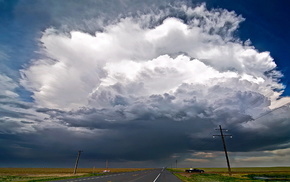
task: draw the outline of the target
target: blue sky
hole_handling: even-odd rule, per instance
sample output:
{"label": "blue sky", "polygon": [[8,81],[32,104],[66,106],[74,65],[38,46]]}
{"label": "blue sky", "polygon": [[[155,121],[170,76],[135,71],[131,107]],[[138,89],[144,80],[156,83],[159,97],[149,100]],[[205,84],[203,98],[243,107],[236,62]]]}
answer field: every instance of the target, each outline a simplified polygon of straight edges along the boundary
{"label": "blue sky", "polygon": [[289,15],[287,8],[290,2],[286,1],[279,1],[275,2],[271,1],[259,1],[237,1],[233,2],[229,1],[208,1],[207,3],[209,6],[225,8],[229,10],[232,10],[246,18],[246,21],[242,23],[239,30],[239,34],[240,38],[244,39],[250,39],[256,48],[261,51],[269,51],[275,60],[279,70],[286,76],[282,78],[282,80],[286,87],[284,95],[289,95],[289,88],[287,85],[289,81],[287,78],[289,74],[289,61],[290,57],[288,53],[289,47],[288,43],[289,39],[287,35],[289,31],[289,25],[287,22]]}
{"label": "blue sky", "polygon": [[1,0],[0,5],[0,91],[0,137],[1,146],[0,155],[1,167],[72,167],[78,150],[84,150],[81,167],[103,166],[108,159],[116,167],[157,167],[167,165],[178,160],[181,166],[186,167],[194,165],[198,167],[223,167],[225,164],[221,141],[211,138],[219,124],[228,129],[235,138],[227,140],[232,166],[289,166],[290,147],[289,128],[289,58],[289,4],[287,0],[273,1],[247,0],[234,2],[227,0],[190,1],[186,0],[178,1],[168,0],[164,1],[112,0],[65,1]]}

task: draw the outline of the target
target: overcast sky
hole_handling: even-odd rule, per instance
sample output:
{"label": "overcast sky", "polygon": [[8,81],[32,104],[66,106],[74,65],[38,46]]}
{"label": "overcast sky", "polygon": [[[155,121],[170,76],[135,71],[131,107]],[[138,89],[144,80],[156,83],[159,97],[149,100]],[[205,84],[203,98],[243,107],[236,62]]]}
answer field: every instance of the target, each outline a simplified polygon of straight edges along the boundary
{"label": "overcast sky", "polygon": [[0,0],[0,151],[0,167],[73,167],[78,151],[83,151],[80,161],[80,167],[105,167],[105,160],[109,161],[110,167],[158,167],[174,165],[177,159],[179,167],[226,167],[221,138],[211,138],[220,132],[216,130],[219,125],[229,130],[226,134],[232,134],[233,138],[226,138],[231,163],[233,167],[252,166],[290,166],[290,92],[288,81],[290,77],[289,32],[289,1],[285,0],[274,1],[250,0],[237,1],[225,0],[192,1],[186,0],[88,0],[84,1],[72,0]]}

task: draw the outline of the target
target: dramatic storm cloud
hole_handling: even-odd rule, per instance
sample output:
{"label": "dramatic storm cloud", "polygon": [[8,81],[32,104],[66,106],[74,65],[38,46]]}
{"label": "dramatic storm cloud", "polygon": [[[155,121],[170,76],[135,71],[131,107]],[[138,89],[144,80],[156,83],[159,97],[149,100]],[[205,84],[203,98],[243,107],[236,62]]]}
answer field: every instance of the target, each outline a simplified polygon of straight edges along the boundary
{"label": "dramatic storm cloud", "polygon": [[[112,160],[138,166],[142,160],[145,166],[160,162],[167,164],[176,159],[182,159],[185,165],[194,162],[203,165],[211,160],[216,159],[211,165],[218,166],[221,147],[220,142],[211,138],[219,124],[231,130],[235,137],[229,144],[231,153],[241,152],[233,161],[237,163],[254,162],[264,158],[247,158],[243,152],[264,151],[267,160],[274,160],[273,154],[289,153],[289,109],[287,97],[281,98],[285,86],[280,81],[283,75],[277,70],[277,66],[269,52],[260,52],[252,45],[250,40],[243,41],[235,35],[240,25],[246,19],[232,11],[221,9],[207,9],[205,3],[194,6],[183,3],[167,6],[160,9],[147,6],[144,10],[120,15],[114,13],[108,19],[107,15],[115,10],[108,9],[102,13],[89,10],[86,16],[56,19],[57,13],[53,12],[49,21],[54,26],[45,28],[37,41],[37,55],[31,59],[19,70],[19,79],[16,81],[4,74],[0,75],[1,87],[1,135],[6,138],[2,140],[7,147],[3,152],[10,157],[21,161],[25,164],[53,165],[54,158],[61,157],[64,165],[70,165],[77,150],[84,150],[84,160],[88,166],[97,161]],[[21,100],[21,94],[31,98],[30,102]],[[142,6],[139,4],[131,5],[130,10]],[[0,53],[0,59],[7,59],[4,53]],[[6,162],[10,165],[15,165],[8,158]],[[8,154],[16,149],[24,151]],[[75,19],[80,24],[71,23]],[[275,136],[272,130],[279,131]],[[123,7],[129,3],[124,1]],[[75,5],[71,4],[72,10]]]}

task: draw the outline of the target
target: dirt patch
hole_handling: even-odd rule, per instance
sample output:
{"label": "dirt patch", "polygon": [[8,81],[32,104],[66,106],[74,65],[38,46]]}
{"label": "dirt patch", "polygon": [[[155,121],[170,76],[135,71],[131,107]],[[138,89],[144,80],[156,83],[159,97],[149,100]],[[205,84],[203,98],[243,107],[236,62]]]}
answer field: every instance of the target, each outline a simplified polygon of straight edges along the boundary
{"label": "dirt patch", "polygon": [[86,174],[88,173],[79,173],[75,174],[29,174],[25,176],[38,177],[45,177],[49,176],[62,177],[77,176],[81,176]]}
{"label": "dirt patch", "polygon": [[186,177],[190,177],[191,175],[198,174],[202,174],[200,173],[194,173],[180,172],[174,172]]}
{"label": "dirt patch", "polygon": [[[88,173],[83,173],[71,174],[67,174],[59,173],[61,174],[57,173],[59,174],[23,174],[19,175],[15,174],[15,176],[19,176],[32,177],[52,177],[50,176],[57,177],[64,177],[77,176],[81,176],[86,174]],[[7,174],[1,174],[0,172],[0,176],[7,176]]]}

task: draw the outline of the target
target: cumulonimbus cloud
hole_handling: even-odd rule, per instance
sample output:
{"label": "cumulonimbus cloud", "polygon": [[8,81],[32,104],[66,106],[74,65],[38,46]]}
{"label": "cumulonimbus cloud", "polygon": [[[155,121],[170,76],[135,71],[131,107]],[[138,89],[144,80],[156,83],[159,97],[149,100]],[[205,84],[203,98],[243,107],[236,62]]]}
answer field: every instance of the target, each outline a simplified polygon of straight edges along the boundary
{"label": "cumulonimbus cloud", "polygon": [[[22,71],[23,77],[22,84],[29,90],[34,93],[33,97],[38,104],[44,107],[72,109],[93,104],[97,105],[101,108],[118,105],[111,100],[118,98],[123,98],[128,101],[133,99],[132,103],[141,98],[148,97],[154,94],[161,94],[169,93],[175,95],[177,90],[185,84],[195,87],[201,84],[206,92],[215,86],[221,85],[232,93],[237,91],[259,93],[273,101],[279,97],[280,93],[274,90],[284,88],[273,76],[265,73],[270,72],[275,73],[276,65],[268,52],[260,53],[252,47],[246,45],[231,35],[238,27],[243,18],[225,10],[207,11],[204,4],[194,9],[182,7],[189,20],[185,21],[177,18],[167,18],[161,23],[153,27],[144,26],[144,21],[149,18],[145,15],[138,17],[130,17],[121,19],[116,23],[103,28],[104,30],[93,35],[76,31],[70,32],[70,36],[59,33],[55,30],[51,29],[46,30],[41,39],[43,51],[48,58],[33,61],[30,67]],[[235,84],[239,87],[231,87]],[[204,95],[201,97],[211,97]]]}
{"label": "cumulonimbus cloud", "polygon": [[[21,70],[21,85],[31,92],[37,106],[43,108],[37,111],[48,115],[49,124],[35,126],[36,130],[43,131],[43,127],[50,127],[55,123],[69,130],[87,132],[93,136],[98,136],[96,143],[106,143],[100,139],[103,138],[115,143],[107,149],[99,149],[104,153],[109,151],[118,157],[113,151],[118,151],[121,147],[117,141],[123,139],[128,141],[128,154],[119,154],[120,158],[130,159],[129,154],[133,154],[135,149],[129,146],[140,146],[136,149],[144,150],[138,143],[149,143],[153,146],[162,143],[162,151],[170,154],[191,148],[187,143],[178,143],[185,137],[203,139],[207,137],[204,131],[221,123],[228,125],[238,125],[248,129],[262,124],[255,122],[249,122],[250,118],[255,118],[269,109],[277,100],[281,96],[283,87],[279,80],[281,73],[275,70],[276,65],[269,52],[258,52],[248,41],[244,42],[233,35],[244,19],[233,12],[221,9],[207,10],[204,4],[193,8],[185,6],[173,7],[174,10],[184,15],[182,19],[166,10],[153,14],[146,14],[120,18],[112,23],[102,27],[102,31],[96,31],[94,35],[79,31],[62,32],[52,28],[45,30],[40,40],[43,58],[34,60],[25,69]],[[172,133],[177,139],[172,141],[179,149],[174,148],[166,140]],[[145,142],[157,137],[161,130],[165,135],[155,142]],[[201,145],[195,145],[198,149],[210,150],[210,146],[204,148],[204,140]],[[152,132],[152,136],[146,136],[147,132]],[[138,139],[131,136],[140,134]],[[272,125],[266,122],[261,125]],[[163,125],[167,127],[166,133]]]}

